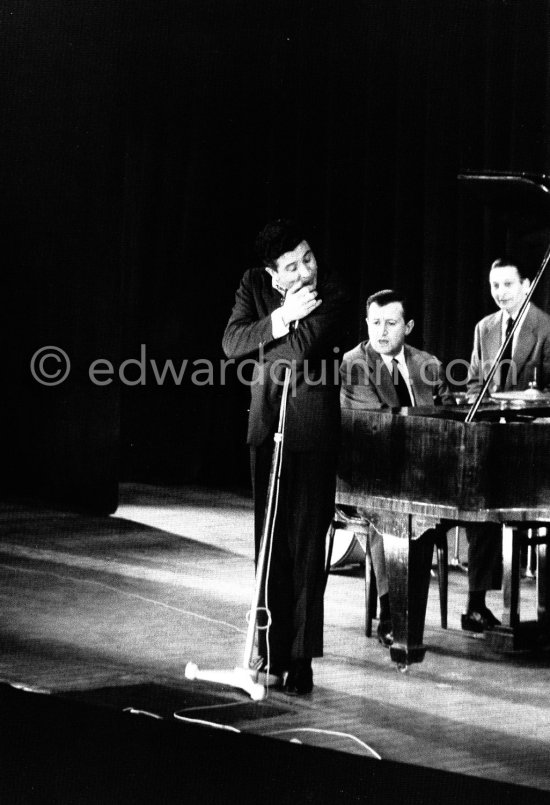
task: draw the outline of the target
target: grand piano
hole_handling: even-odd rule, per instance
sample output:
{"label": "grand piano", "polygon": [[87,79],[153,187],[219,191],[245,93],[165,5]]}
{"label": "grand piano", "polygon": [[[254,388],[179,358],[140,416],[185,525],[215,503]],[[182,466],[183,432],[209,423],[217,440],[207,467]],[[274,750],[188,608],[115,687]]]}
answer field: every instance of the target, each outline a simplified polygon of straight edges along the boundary
{"label": "grand piano", "polygon": [[398,411],[343,411],[342,459],[337,484],[336,504],[357,507],[369,526],[383,534],[391,599],[394,642],[390,650],[392,659],[403,667],[424,659],[423,633],[434,541],[427,532],[470,523],[496,522],[503,527],[503,592],[502,625],[486,636],[497,647],[519,649],[548,637],[550,608],[545,539],[538,540],[538,617],[536,622],[520,620],[518,602],[519,565],[516,544],[518,531],[550,525],[550,407],[527,407],[520,413],[514,408],[504,409],[495,404],[483,406],[476,421],[465,423],[465,412],[459,408],[405,409]]}
{"label": "grand piano", "polygon": [[[495,649],[516,649],[550,643],[550,599],[547,557],[547,536],[533,539],[537,552],[537,619],[521,620],[519,609],[519,535],[530,529],[547,528],[550,535],[550,397],[536,390],[506,400],[488,394],[495,371],[491,372],[472,407],[412,408],[395,411],[343,411],[343,438],[336,499],[336,505],[358,507],[368,526],[383,535],[390,589],[394,640],[390,657],[403,668],[424,658],[423,634],[433,548],[433,529],[446,531],[459,524],[494,522],[502,526],[503,546],[502,626],[486,633],[486,639]],[[462,176],[509,210],[511,197],[523,214],[530,208],[548,220],[549,184],[526,175],[492,174]],[[529,293],[527,304],[550,259],[550,246]],[[504,343],[493,367],[494,371],[506,346]]]}

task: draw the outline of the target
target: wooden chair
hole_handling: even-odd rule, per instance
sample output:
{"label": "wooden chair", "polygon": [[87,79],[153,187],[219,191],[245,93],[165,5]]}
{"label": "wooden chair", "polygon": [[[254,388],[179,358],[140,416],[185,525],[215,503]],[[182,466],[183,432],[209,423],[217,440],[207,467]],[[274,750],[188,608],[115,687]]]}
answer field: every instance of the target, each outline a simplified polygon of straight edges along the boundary
{"label": "wooden chair", "polygon": [[[529,630],[531,624],[548,632],[550,621],[550,579],[549,566],[547,561],[548,547],[550,543],[550,524],[543,526],[537,523],[536,527],[525,529],[516,529],[504,524],[502,529],[503,543],[503,602],[502,625],[496,628],[494,636],[488,633],[491,642],[494,646],[514,649],[523,647],[523,632]],[[523,621],[520,614],[520,598],[521,550],[525,544],[536,551],[537,616],[535,621]]]}

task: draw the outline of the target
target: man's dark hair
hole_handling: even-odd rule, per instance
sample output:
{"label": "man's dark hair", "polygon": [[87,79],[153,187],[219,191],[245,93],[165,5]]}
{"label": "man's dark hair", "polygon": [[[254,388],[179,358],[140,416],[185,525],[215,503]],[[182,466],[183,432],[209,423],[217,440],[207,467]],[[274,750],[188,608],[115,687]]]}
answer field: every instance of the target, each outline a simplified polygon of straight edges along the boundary
{"label": "man's dark hair", "polygon": [[517,257],[517,255],[509,254],[504,254],[503,256],[498,258],[492,262],[491,269],[500,267],[511,266],[516,267],[520,280],[528,279],[529,275],[526,269],[524,262]]}
{"label": "man's dark hair", "polygon": [[261,230],[256,239],[255,246],[257,255],[263,266],[273,268],[276,266],[276,261],[281,255],[294,250],[302,241],[307,240],[305,233],[299,225],[292,221],[287,219],[277,219],[270,222]]}
{"label": "man's dark hair", "polygon": [[411,318],[409,314],[407,301],[404,295],[390,289],[385,289],[375,293],[368,297],[366,304],[366,313],[368,317],[369,308],[373,302],[380,306],[384,306],[391,303],[397,302],[402,304],[405,323]]}

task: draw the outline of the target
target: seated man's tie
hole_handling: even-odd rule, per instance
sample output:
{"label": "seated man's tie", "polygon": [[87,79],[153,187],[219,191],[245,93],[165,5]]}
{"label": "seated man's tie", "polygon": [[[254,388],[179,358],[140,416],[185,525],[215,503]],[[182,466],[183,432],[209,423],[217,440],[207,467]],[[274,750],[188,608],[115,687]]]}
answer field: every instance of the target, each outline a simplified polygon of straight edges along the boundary
{"label": "seated man's tie", "polygon": [[[510,367],[510,363],[512,358],[512,339],[507,346],[501,358],[500,371],[500,390],[504,390]],[[507,338],[511,331],[513,324],[513,319],[509,317],[506,325],[505,338]]]}
{"label": "seated man's tie", "polygon": [[396,358],[392,358],[393,373],[393,377],[392,377],[399,402],[400,407],[410,407],[414,404],[409,391],[407,384],[399,367],[399,363]]}

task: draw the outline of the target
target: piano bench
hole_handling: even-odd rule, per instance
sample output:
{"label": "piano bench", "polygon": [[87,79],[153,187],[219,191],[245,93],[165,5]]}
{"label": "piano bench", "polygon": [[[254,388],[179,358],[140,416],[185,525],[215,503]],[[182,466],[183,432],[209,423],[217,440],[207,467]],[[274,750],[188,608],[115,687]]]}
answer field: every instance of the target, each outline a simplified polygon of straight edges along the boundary
{"label": "piano bench", "polygon": [[[503,606],[501,625],[486,633],[486,639],[491,648],[498,651],[512,651],[544,647],[548,645],[550,630],[550,580],[549,565],[547,559],[550,542],[550,523],[538,522],[521,526],[504,523],[502,528],[503,578],[502,586]],[[520,611],[520,603],[521,551],[525,546],[536,551],[536,599],[537,611],[534,619],[522,619]]]}

